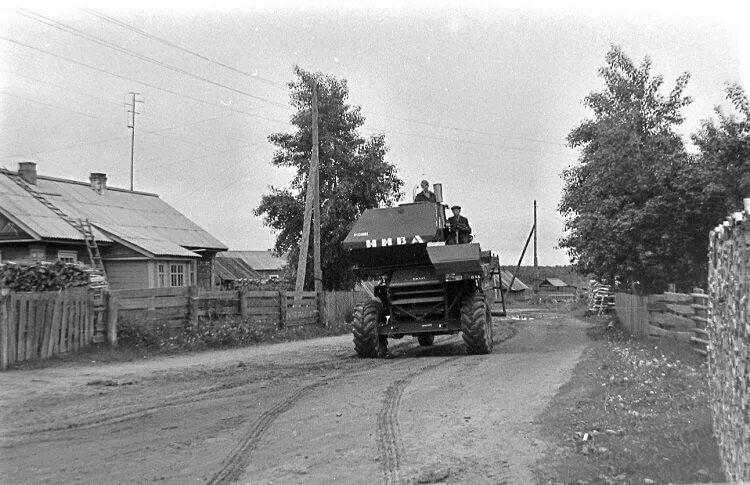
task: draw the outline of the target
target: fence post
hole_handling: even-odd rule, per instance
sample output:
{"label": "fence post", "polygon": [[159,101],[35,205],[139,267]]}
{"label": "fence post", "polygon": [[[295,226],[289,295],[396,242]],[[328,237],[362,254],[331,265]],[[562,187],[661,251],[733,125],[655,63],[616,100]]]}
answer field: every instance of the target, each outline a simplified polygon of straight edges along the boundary
{"label": "fence post", "polygon": [[328,321],[326,313],[325,292],[321,291],[322,292],[316,293],[316,299],[318,311],[318,323],[322,326],[326,328],[328,327]]}
{"label": "fence post", "polygon": [[8,365],[8,361],[9,341],[8,337],[9,315],[7,304],[9,300],[8,292],[8,288],[3,288],[0,297],[0,370],[5,370]]}
{"label": "fence post", "polygon": [[117,326],[119,307],[116,297],[109,291],[107,294],[108,309],[107,336],[107,341],[110,346],[115,347],[117,346]]}
{"label": "fence post", "polygon": [[198,291],[197,287],[191,285],[188,290],[188,319],[190,325],[196,325],[198,322],[198,299],[197,295]]}
{"label": "fence post", "polygon": [[280,329],[284,328],[286,319],[287,309],[287,302],[286,293],[283,289],[278,291],[279,305],[279,315],[278,328]]}
{"label": "fence post", "polygon": [[247,303],[247,289],[244,285],[238,289],[240,303],[239,301],[240,312],[241,318],[244,320],[247,316],[247,310],[248,312]]}

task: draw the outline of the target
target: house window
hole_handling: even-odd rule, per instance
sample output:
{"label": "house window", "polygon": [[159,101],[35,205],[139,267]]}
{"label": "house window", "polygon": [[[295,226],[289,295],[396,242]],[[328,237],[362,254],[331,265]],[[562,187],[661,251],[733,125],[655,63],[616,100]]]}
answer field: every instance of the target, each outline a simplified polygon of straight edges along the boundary
{"label": "house window", "polygon": [[69,263],[77,263],[77,255],[76,251],[67,251],[59,250],[57,254],[57,259],[62,262]]}
{"label": "house window", "polygon": [[166,287],[167,285],[166,272],[166,264],[162,263],[158,263],[157,266],[157,276],[158,280],[157,283],[157,287]]}
{"label": "house window", "polygon": [[189,280],[190,286],[195,285],[195,263],[191,262],[190,264],[189,262],[189,269],[190,271]]}
{"label": "house window", "polygon": [[31,247],[29,251],[30,251],[29,256],[31,261],[34,262],[40,261],[44,261],[46,254],[44,247]]}
{"label": "house window", "polygon": [[185,271],[184,264],[174,263],[170,265],[170,286],[175,287],[180,287],[185,286]]}

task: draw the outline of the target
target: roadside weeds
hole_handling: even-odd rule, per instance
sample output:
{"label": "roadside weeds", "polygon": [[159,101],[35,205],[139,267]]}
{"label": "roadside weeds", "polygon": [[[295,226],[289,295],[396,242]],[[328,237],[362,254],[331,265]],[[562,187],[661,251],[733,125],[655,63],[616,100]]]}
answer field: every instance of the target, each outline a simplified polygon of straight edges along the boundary
{"label": "roadside weeds", "polygon": [[542,432],[552,445],[545,457],[537,464],[534,471],[537,482],[546,484],[631,483],[693,483],[720,482],[725,480],[720,461],[718,447],[712,432],[705,360],[684,344],[667,340],[638,339],[631,336],[617,326],[606,326],[615,317],[596,317],[588,320],[596,324],[586,332],[593,341],[575,369],[571,380],[560,389],[544,413],[538,419]]}

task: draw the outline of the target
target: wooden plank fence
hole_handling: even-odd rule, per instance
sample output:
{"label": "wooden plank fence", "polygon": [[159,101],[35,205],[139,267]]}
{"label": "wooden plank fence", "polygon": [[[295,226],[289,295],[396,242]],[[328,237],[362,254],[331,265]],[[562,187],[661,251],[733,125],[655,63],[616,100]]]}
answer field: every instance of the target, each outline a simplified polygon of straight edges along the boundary
{"label": "wooden plank fence", "polygon": [[50,356],[74,352],[92,343],[96,334],[97,309],[91,292],[86,288],[76,288],[57,292],[11,292],[0,297],[0,369],[5,369],[10,364],[29,360],[49,358]]}
{"label": "wooden plank fence", "polygon": [[350,315],[357,298],[353,292],[330,292],[320,302],[315,292],[304,292],[299,300],[292,291],[249,291],[245,290],[208,292],[189,287],[128,290],[115,290],[105,294],[97,294],[87,289],[73,289],[60,292],[10,293],[0,297],[0,368],[5,369],[8,365],[25,360],[47,358],[53,355],[77,351],[89,344],[106,342],[113,346],[117,345],[117,327],[125,320],[146,326],[166,323],[166,327],[175,332],[200,319],[213,319],[227,317],[240,317],[255,325],[274,325],[278,327],[341,323]]}
{"label": "wooden plank fence", "polygon": [[644,336],[673,338],[691,343],[695,351],[705,355],[708,342],[706,338],[706,296],[701,288],[694,288],[692,293],[688,294],[672,292],[665,292],[661,294],[642,296],[623,293],[615,293],[615,311],[623,326],[631,333]]}
{"label": "wooden plank fence", "polygon": [[235,316],[250,320],[253,324],[272,324],[279,327],[315,324],[319,321],[319,303],[315,292],[303,292],[301,299],[295,301],[294,292],[282,291],[250,291],[243,289],[232,291],[202,291],[195,288],[184,287],[134,290],[116,290],[111,292],[110,311],[115,308],[118,321],[127,320],[147,325],[157,322],[166,323],[168,329],[179,330],[190,322],[194,322],[201,318],[212,319]]}

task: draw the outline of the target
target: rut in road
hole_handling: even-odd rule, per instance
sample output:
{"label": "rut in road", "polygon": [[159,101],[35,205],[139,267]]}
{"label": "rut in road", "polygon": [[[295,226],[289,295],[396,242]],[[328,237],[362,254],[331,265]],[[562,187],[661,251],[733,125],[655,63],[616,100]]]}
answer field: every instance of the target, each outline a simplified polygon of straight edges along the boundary
{"label": "rut in road", "polygon": [[262,436],[276,418],[287,411],[307,392],[326,383],[326,379],[301,388],[276,404],[260,416],[253,424],[249,430],[243,437],[216,474],[209,480],[208,484],[230,483],[238,478],[246,468],[248,459]]}
{"label": "rut in road", "polygon": [[[245,386],[254,382],[256,378],[250,377],[186,392],[181,392],[161,397],[161,402],[149,405],[131,406],[127,408],[113,408],[85,416],[83,419],[78,419],[51,426],[33,428],[7,432],[2,435],[6,438],[28,436],[77,429],[86,429],[129,421],[143,417],[163,409],[232,396],[224,391],[238,390]],[[316,368],[326,364],[336,363],[338,359],[330,359],[314,364]],[[295,366],[289,368],[296,370],[301,368],[306,369],[311,366]],[[16,446],[12,445],[0,445],[0,449]]]}
{"label": "rut in road", "polygon": [[386,390],[384,395],[383,404],[379,413],[377,426],[378,436],[377,441],[384,481],[386,484],[399,483],[399,472],[402,449],[398,420],[398,416],[402,395],[408,384],[418,375],[454,360],[460,357],[453,357],[434,364],[427,365],[393,382]]}

